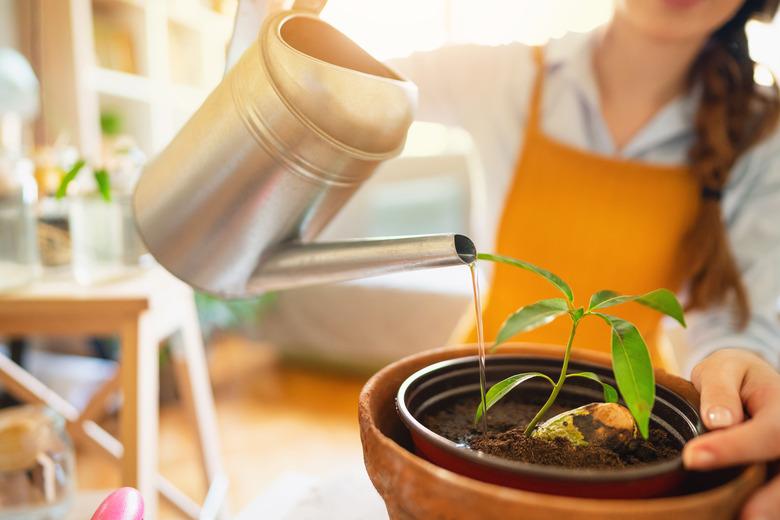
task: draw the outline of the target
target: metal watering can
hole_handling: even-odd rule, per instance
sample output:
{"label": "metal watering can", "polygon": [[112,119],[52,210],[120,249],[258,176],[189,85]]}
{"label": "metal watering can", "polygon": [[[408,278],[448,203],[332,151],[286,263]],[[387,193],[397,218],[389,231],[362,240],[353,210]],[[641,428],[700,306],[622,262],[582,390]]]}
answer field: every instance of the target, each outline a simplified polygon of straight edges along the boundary
{"label": "metal watering can", "polygon": [[474,244],[464,235],[438,235],[327,242],[311,242],[381,162],[400,154],[416,107],[417,87],[374,58],[316,15],[324,2],[298,0],[293,9],[268,17],[255,41],[163,152],[145,168],[135,192],[133,204],[139,231],[150,252],[168,271],[199,289],[224,296],[239,297],[303,285],[340,281],[405,270],[467,264],[477,259]]}

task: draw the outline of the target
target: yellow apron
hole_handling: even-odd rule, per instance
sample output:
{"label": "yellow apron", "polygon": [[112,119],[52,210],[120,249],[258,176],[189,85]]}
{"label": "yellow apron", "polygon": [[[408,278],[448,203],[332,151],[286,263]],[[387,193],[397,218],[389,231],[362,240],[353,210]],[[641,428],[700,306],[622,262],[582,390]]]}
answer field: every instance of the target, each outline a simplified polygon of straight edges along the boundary
{"label": "yellow apron", "polygon": [[[542,133],[540,110],[544,79],[542,49],[537,47],[535,56],[538,70],[530,103],[530,111],[522,154],[515,167],[513,184],[506,201],[496,240],[497,253],[529,261],[558,274],[572,286],[576,305],[587,306],[589,295],[601,289],[610,289],[626,294],[637,294],[664,287],[677,292],[685,278],[679,250],[684,236],[693,223],[699,207],[699,187],[686,168],[649,164],[592,154],[552,140]],[[541,299],[561,296],[554,287],[531,273],[502,264],[496,264],[483,315],[486,341],[494,340],[503,321],[518,308]],[[628,303],[605,311],[633,322],[647,341],[656,367],[665,365],[656,345],[660,319],[659,313],[634,303]],[[578,329],[573,347],[610,352],[610,335],[607,326],[598,318],[586,318]],[[570,325],[569,318],[560,317],[553,323],[517,336],[516,340],[565,345]]]}

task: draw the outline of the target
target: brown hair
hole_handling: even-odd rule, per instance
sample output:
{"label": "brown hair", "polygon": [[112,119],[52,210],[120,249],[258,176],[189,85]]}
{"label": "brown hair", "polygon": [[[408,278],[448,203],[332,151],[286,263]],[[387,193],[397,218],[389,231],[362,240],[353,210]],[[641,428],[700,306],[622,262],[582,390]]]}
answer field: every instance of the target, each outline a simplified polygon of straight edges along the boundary
{"label": "brown hair", "polygon": [[743,328],[747,323],[750,311],[748,297],[728,241],[722,217],[720,199],[732,168],[741,155],[766,136],[776,127],[780,113],[779,93],[776,83],[770,88],[757,85],[753,77],[755,63],[749,55],[745,25],[751,18],[770,17],[777,11],[780,0],[746,0],[734,16],[712,35],[691,69],[691,82],[701,87],[701,99],[695,119],[696,137],[689,154],[691,171],[701,186],[701,207],[696,221],[687,240],[687,258],[691,271],[688,308],[704,308],[732,298],[738,324]]}

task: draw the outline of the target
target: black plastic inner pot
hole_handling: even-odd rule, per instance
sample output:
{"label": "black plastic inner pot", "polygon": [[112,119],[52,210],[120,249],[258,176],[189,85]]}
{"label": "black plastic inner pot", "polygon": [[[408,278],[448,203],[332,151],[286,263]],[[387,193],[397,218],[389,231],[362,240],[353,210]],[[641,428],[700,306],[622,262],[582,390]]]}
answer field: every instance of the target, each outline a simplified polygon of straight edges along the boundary
{"label": "black plastic inner pot", "polygon": [[[644,478],[650,475],[681,469],[681,457],[639,466],[617,469],[574,469],[536,465],[509,460],[467,449],[429,430],[418,421],[419,417],[459,397],[479,395],[478,359],[474,356],[440,362],[420,370],[405,381],[399,389],[397,406],[401,415],[426,439],[444,449],[478,463],[499,469],[547,478],[571,480],[612,481],[635,478]],[[656,384],[656,398],[650,422],[667,431],[671,437],[678,441],[680,447],[703,431],[697,411],[688,401],[667,388]],[[560,372],[560,360],[527,356],[497,354],[487,357],[487,387],[505,378],[521,372],[537,371],[546,374],[555,380]],[[561,393],[583,404],[603,400],[603,391],[598,383],[582,378],[568,380]],[[589,371],[597,374],[603,381],[617,387],[610,368],[584,362],[570,361],[569,372]],[[512,391],[522,401],[522,393],[549,392],[550,386],[543,381],[530,380]]]}

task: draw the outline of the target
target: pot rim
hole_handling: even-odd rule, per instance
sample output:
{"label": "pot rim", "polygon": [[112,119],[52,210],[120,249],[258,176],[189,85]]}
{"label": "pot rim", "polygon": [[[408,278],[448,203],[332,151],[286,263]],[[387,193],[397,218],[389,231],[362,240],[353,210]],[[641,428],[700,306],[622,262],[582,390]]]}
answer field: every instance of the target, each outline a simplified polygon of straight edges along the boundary
{"label": "pot rim", "polygon": [[[541,465],[509,460],[472,449],[458,444],[434,432],[426,427],[411,413],[406,405],[404,397],[410,386],[420,378],[439,369],[468,362],[475,363],[478,356],[463,356],[440,361],[422,368],[406,378],[400,386],[396,395],[396,406],[402,421],[409,429],[422,436],[429,442],[453,455],[492,469],[551,480],[602,482],[610,482],[626,480],[639,480],[682,470],[683,466],[681,453],[673,458],[659,462],[644,464],[639,466],[616,469],[604,469],[588,468],[578,469]],[[493,354],[491,358],[521,358],[556,359],[551,356],[515,353],[511,354]],[[584,366],[604,368],[603,364],[579,360],[571,360]],[[702,425],[700,421],[693,425],[698,434],[702,433]],[[657,385],[687,401],[675,391],[663,385]],[[691,406],[697,417],[699,412]]]}

